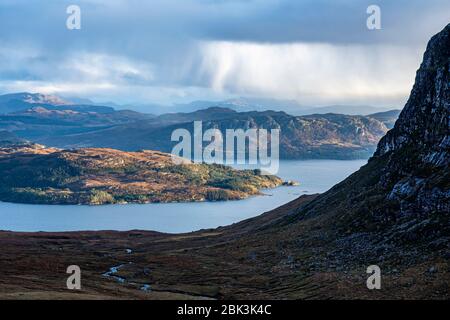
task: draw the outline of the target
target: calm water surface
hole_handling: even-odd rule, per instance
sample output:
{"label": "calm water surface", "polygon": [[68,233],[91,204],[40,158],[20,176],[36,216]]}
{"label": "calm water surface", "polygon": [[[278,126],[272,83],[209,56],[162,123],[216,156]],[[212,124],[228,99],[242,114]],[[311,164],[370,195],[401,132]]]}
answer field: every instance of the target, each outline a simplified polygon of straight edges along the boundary
{"label": "calm water surface", "polygon": [[238,201],[191,203],[138,204],[95,206],[30,205],[6,203],[0,202],[0,230],[23,231],[67,231],[90,230],[129,230],[133,229],[150,230],[165,232],[187,232],[205,228],[211,228],[231,224],[260,214],[275,208],[304,194],[322,193],[365,164],[367,160],[351,160],[347,161],[333,160],[308,160],[306,161],[281,161],[278,176],[285,180],[295,180],[300,182],[300,186],[280,187],[264,191],[265,196],[257,196]]}

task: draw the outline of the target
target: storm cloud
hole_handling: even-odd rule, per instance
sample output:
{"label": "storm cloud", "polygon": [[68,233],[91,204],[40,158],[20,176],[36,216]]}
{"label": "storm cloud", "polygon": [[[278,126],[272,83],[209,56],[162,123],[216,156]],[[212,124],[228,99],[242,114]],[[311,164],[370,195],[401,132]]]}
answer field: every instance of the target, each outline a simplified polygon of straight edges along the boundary
{"label": "storm cloud", "polygon": [[[0,92],[35,91],[130,103],[160,102],[167,103],[238,96],[251,96],[293,99],[305,104],[352,103],[401,105],[408,94],[428,39],[448,23],[450,16],[450,3],[446,1],[376,1],[381,10],[382,30],[370,30],[366,29],[367,8],[374,1],[229,0],[156,0],[152,1],[124,0],[84,0],[80,1],[20,0],[0,0]],[[66,8],[73,3],[81,7],[81,30],[67,30],[66,25]]]}

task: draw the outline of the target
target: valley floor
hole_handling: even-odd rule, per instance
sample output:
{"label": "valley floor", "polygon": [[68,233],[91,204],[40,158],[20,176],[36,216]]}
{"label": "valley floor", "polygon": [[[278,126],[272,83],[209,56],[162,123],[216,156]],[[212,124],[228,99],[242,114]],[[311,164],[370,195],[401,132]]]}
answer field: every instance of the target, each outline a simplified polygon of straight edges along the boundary
{"label": "valley floor", "polygon": [[[311,200],[315,196],[304,196],[279,208],[255,218],[228,227],[185,234],[166,234],[144,231],[114,232],[26,233],[0,232],[2,247],[0,254],[0,299],[233,299],[392,299],[415,298],[449,299],[449,267],[445,260],[432,256],[426,261],[412,265],[399,261],[403,267],[395,269],[386,264],[381,290],[368,290],[366,286],[367,273],[363,265],[337,265],[332,261],[323,265],[321,248],[292,247],[281,240],[294,235],[290,228],[277,223],[295,208]],[[81,267],[82,290],[67,290],[66,285],[66,268],[70,265],[77,265]],[[125,279],[123,283],[104,275],[112,266],[124,265],[114,275]],[[270,223],[270,234],[264,231]],[[142,290],[145,284],[148,291]]]}

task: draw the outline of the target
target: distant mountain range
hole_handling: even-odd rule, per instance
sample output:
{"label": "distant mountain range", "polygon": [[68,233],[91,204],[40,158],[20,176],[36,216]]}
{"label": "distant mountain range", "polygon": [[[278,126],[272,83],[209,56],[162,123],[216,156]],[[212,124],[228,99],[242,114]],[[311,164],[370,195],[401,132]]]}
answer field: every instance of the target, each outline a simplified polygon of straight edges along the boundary
{"label": "distant mountain range", "polygon": [[384,123],[388,129],[390,129],[394,127],[395,123],[399,116],[401,112],[401,110],[389,110],[389,111],[374,113],[375,114],[371,114],[368,116]]}
{"label": "distant mountain range", "polygon": [[96,103],[89,99],[74,97],[62,97],[37,93],[22,92],[0,95],[0,114],[12,112],[21,111],[33,105],[50,106],[65,106],[70,105],[74,107],[89,106],[93,107],[97,106],[99,110],[103,109],[105,113],[108,109],[123,110],[132,110],[142,113],[160,115],[168,113],[188,113],[207,108],[216,107],[231,109],[238,112],[261,111],[271,110],[282,111],[295,116],[303,115],[333,113],[352,115],[368,115],[376,113],[389,111],[390,109],[386,107],[378,107],[367,105],[351,105],[305,106],[293,100],[287,100],[260,98],[243,97],[219,101],[198,100],[187,103],[180,103],[171,105],[155,104],[120,104],[109,101]]}
{"label": "distant mountain range", "polygon": [[169,105],[159,105],[155,104],[147,105],[128,105],[122,106],[110,103],[104,103],[104,105],[109,105],[119,109],[124,108],[142,111],[150,111],[154,114],[175,113],[180,112],[189,113],[200,109],[204,109],[212,107],[218,107],[231,109],[239,112],[260,111],[272,110],[279,111],[283,111],[289,114],[297,116],[303,115],[316,114],[335,113],[353,115],[367,115],[379,112],[384,112],[390,109],[386,107],[378,107],[366,105],[341,105],[319,106],[316,107],[303,105],[293,100],[266,99],[260,98],[241,97],[232,99],[217,101],[199,100],[188,103]]}
{"label": "distant mountain range", "polygon": [[97,147],[106,147],[129,151],[146,149],[170,152],[176,143],[171,141],[171,133],[178,128],[185,128],[192,131],[193,121],[203,121],[204,129],[219,128],[223,133],[227,129],[245,129],[252,128],[281,129],[280,156],[287,159],[311,159],[315,158],[344,159],[367,158],[375,150],[376,144],[393,124],[398,115],[398,110],[365,116],[336,114],[316,114],[301,116],[293,116],[281,111],[255,111],[239,112],[229,108],[215,107],[184,113],[170,113],[157,116],[129,110],[117,110],[109,106],[104,106],[77,104],[55,96],[26,93],[18,93],[0,96],[0,130],[12,132],[18,137],[46,145],[62,148]]}
{"label": "distant mountain range", "polygon": [[[61,111],[68,110],[77,112],[92,113],[106,114],[125,111],[133,113],[133,111],[127,110],[122,110],[116,111],[114,107],[92,104],[94,103],[85,104],[75,103],[54,95],[48,95],[37,93],[20,92],[22,93],[15,93],[0,95],[0,114],[20,113],[37,107],[49,110],[54,110]],[[79,100],[82,101],[89,102],[89,100]],[[140,113],[134,112],[136,114],[143,115]]]}

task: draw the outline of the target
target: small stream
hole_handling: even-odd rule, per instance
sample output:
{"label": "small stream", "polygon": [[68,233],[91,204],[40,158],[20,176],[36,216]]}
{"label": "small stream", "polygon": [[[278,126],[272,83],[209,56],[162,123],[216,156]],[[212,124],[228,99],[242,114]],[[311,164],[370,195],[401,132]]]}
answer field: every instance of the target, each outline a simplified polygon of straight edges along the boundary
{"label": "small stream", "polygon": [[[122,264],[120,265],[111,267],[108,272],[102,274],[104,277],[111,278],[115,280],[120,283],[125,283],[126,281],[126,279],[122,277],[116,275],[114,275],[118,273],[119,269],[120,269],[126,265],[127,264]],[[131,264],[131,262],[128,263]]]}
{"label": "small stream", "polygon": [[[118,273],[120,269],[128,265],[132,264],[132,262],[128,262],[128,263],[115,266],[111,267],[108,272],[103,273],[102,276],[112,279],[119,283],[123,284],[127,283],[134,286],[139,287],[139,289],[145,292],[151,292],[151,288],[150,284],[140,284],[133,282],[129,282],[123,277],[118,276],[117,273]],[[129,249],[127,249],[127,253],[128,252],[128,250],[132,251]]]}

